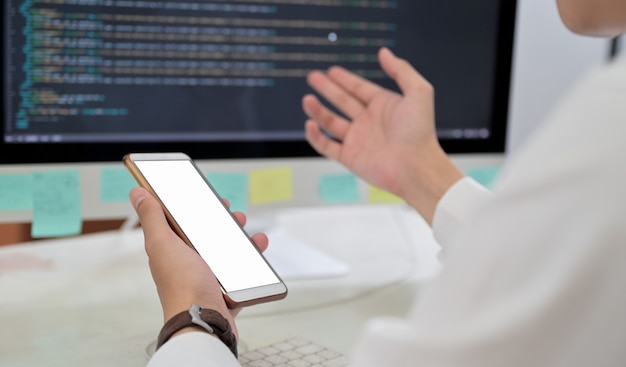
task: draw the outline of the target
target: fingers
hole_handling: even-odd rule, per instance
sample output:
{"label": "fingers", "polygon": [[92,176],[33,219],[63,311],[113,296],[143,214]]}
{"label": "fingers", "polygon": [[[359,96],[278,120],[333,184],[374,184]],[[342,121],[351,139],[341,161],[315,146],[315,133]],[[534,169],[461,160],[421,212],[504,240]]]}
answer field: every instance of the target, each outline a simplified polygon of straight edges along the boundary
{"label": "fingers", "polygon": [[259,233],[255,234],[251,237],[254,243],[258,249],[262,252],[263,252],[267,249],[269,244],[269,240],[266,234],[262,233]]}
{"label": "fingers", "polygon": [[[266,250],[268,246],[269,241],[267,235],[263,233],[258,233],[251,236],[251,238],[258,249],[262,252]],[[233,212],[233,215],[241,226],[244,227],[247,221],[247,218],[245,214],[241,212]]]}
{"label": "fingers", "polygon": [[150,243],[152,239],[166,238],[172,233],[160,203],[146,190],[140,187],[134,187],[130,193],[130,200],[138,216],[146,239],[146,243]]}
{"label": "fingers", "polygon": [[364,107],[362,102],[357,99],[348,91],[344,89],[334,80],[327,75],[319,71],[312,71],[307,77],[307,83],[348,117],[353,118],[363,111]]}
{"label": "fingers", "polygon": [[350,128],[350,122],[339,116],[334,113],[321,104],[319,100],[314,95],[306,95],[302,101],[302,107],[305,112],[311,119],[315,121],[327,132],[339,140],[343,140],[347,134]]}
{"label": "fingers", "polygon": [[405,60],[397,57],[387,48],[382,48],[379,52],[379,60],[383,69],[398,85],[404,95],[409,96],[421,93],[425,90],[432,91],[432,87],[428,81]]}
{"label": "fingers", "polygon": [[308,120],[305,125],[305,132],[307,140],[312,147],[320,154],[340,162],[341,144],[331,139],[322,132],[317,122],[312,120]]}
{"label": "fingers", "polygon": [[225,199],[226,198],[221,198],[222,201],[227,208],[230,209],[230,204],[229,200]]}
{"label": "fingers", "polygon": [[378,94],[383,88],[376,84],[371,82],[370,81],[339,66],[334,66],[329,69],[327,74],[328,78],[334,82],[344,90],[359,101],[361,105],[368,105],[377,93]]}
{"label": "fingers", "polygon": [[246,225],[247,219],[246,215],[244,213],[240,212],[232,212],[233,215],[241,227],[243,227]]}

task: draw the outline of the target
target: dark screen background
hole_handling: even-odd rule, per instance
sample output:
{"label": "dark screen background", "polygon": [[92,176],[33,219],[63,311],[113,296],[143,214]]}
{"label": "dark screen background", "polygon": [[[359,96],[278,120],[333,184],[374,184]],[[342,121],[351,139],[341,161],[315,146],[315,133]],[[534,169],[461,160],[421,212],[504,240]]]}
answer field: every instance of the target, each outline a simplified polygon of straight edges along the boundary
{"label": "dark screen background", "polygon": [[[498,57],[502,58],[501,40],[502,12],[500,1],[482,0],[462,2],[450,0],[371,2],[385,7],[353,5],[340,6],[292,5],[269,2],[249,4],[242,2],[213,2],[223,6],[216,10],[152,9],[144,7],[116,6],[116,0],[100,6],[34,3],[12,0],[5,8],[5,76],[4,146],[28,142],[88,142],[111,143],[194,141],[226,142],[286,140],[303,141],[304,114],[300,102],[303,95],[311,92],[304,79],[307,71],[339,64],[391,89],[397,88],[380,70],[375,57],[380,46],[385,45],[410,62],[435,86],[437,127],[441,137],[462,139],[490,138],[497,122],[494,103],[508,103],[508,73],[502,90],[505,96],[497,102]],[[196,52],[169,57],[141,54],[130,56],[111,55],[122,43],[136,52],[149,43],[164,50],[176,45],[232,47],[218,58]],[[337,27],[288,26],[288,21],[309,22],[333,22]],[[217,62],[198,67],[164,67],[168,62]],[[233,19],[279,22],[256,26],[232,24]],[[195,80],[196,85],[169,85],[163,81],[168,80]],[[302,60],[280,60],[267,55],[304,55]],[[337,60],[315,61],[306,55],[333,55]],[[237,47],[258,47],[263,52],[247,51],[243,60]],[[201,19],[221,19],[227,22],[222,25],[201,23]],[[134,62],[160,62],[158,67],[144,66],[132,67]],[[117,61],[131,66],[123,72],[114,71]],[[151,83],[131,83],[132,78],[153,78]],[[451,134],[452,131],[481,131],[486,134]],[[337,41],[320,42],[332,33],[337,34]],[[205,70],[209,75],[189,75],[190,70]],[[178,40],[158,39],[177,34]],[[218,38],[189,38],[199,34]],[[304,42],[282,42],[297,37]],[[147,31],[136,26],[160,27]],[[209,81],[217,86],[200,85]],[[502,61],[510,63],[510,54]],[[355,55],[361,56],[359,60],[350,60]],[[166,17],[177,17],[175,23]]]}

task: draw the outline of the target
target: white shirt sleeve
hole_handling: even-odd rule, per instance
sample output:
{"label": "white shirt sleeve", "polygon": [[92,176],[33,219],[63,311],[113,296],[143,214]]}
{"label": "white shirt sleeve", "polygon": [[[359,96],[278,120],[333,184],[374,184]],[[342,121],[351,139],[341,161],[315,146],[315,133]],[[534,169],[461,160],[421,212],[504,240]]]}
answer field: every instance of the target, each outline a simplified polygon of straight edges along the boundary
{"label": "white shirt sleeve", "polygon": [[455,237],[471,217],[471,214],[479,210],[480,206],[491,197],[491,192],[470,177],[464,177],[452,186],[448,190],[440,200],[435,210],[432,227],[435,238],[438,242],[446,251],[450,250]]}
{"label": "white shirt sleeve", "polygon": [[205,332],[188,332],[174,337],[169,340],[158,349],[148,363],[147,367],[169,367],[173,366],[190,367],[222,367],[241,366],[233,354],[223,342],[217,338]]}

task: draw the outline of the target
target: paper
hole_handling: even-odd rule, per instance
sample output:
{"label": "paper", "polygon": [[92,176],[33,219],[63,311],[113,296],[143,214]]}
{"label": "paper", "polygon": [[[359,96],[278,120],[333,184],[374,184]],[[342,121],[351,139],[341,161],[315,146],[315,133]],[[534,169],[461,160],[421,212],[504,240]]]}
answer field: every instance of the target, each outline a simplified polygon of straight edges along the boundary
{"label": "paper", "polygon": [[80,176],[78,170],[66,171],[37,172],[33,174],[33,221],[30,235],[34,238],[43,237],[53,237],[80,234],[82,226],[80,192]]}
{"label": "paper", "polygon": [[250,199],[252,204],[264,204],[288,201],[293,198],[293,178],[292,169],[288,167],[280,167],[276,168],[255,170],[250,173]]}
{"label": "paper", "polygon": [[123,168],[105,168],[101,170],[100,191],[100,199],[102,203],[125,202],[129,202],[129,194],[130,190],[138,185],[137,183],[127,169]]}
{"label": "paper", "polygon": [[375,204],[396,204],[405,203],[402,199],[384,190],[371,186],[370,186],[368,190],[368,202]]}
{"label": "paper", "polygon": [[348,266],[328,255],[318,249],[290,236],[279,228],[274,228],[266,233],[270,241],[270,245],[264,253],[265,257],[283,280],[295,279],[314,278],[336,277],[348,274]]}
{"label": "paper", "polygon": [[319,195],[321,200],[326,203],[357,203],[361,201],[361,197],[358,188],[357,179],[355,175],[348,173],[344,174],[330,174],[321,176],[319,182]]}
{"label": "paper", "polygon": [[482,185],[488,188],[492,186],[496,179],[499,172],[500,168],[496,166],[492,167],[486,167],[474,168],[467,170],[466,174],[475,180]]}
{"label": "paper", "polygon": [[247,174],[238,173],[216,172],[210,172],[206,174],[208,180],[222,198],[229,200],[231,211],[237,211],[246,212],[248,203],[248,178]]}
{"label": "paper", "polygon": [[32,208],[32,175],[28,174],[2,174],[0,177],[0,211],[30,211]]}

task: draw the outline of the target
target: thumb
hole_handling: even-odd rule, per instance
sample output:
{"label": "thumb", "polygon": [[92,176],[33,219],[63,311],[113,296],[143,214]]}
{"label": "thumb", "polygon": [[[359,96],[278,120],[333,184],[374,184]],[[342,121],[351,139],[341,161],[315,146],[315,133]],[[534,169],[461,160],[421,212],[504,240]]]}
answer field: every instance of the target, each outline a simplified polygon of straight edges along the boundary
{"label": "thumb", "polygon": [[145,189],[140,187],[134,187],[129,194],[131,203],[139,218],[146,240],[150,238],[157,238],[165,236],[167,231],[169,233],[170,228],[160,203]]}

